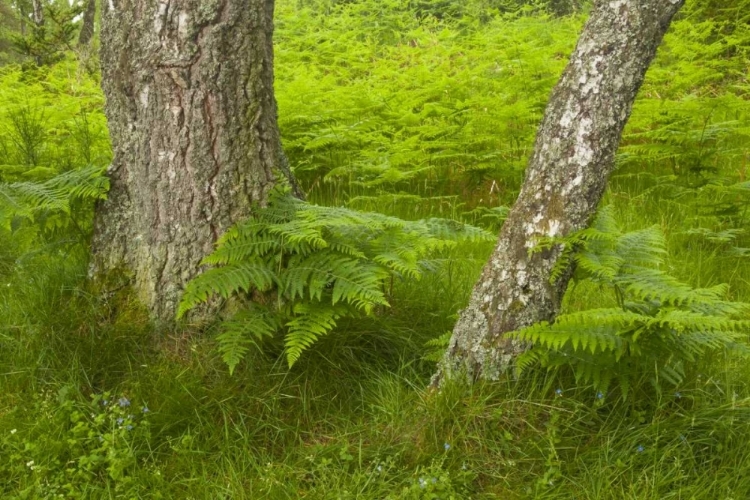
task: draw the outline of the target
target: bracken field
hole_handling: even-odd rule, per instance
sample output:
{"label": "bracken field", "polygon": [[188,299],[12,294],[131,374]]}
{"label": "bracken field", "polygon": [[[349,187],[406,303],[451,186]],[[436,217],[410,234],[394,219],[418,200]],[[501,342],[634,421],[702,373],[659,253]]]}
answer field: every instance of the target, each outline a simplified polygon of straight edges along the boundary
{"label": "bracken field", "polygon": [[[94,207],[107,193],[106,168],[112,159],[95,37],[89,52],[71,46],[80,19],[67,3],[49,3],[59,22],[37,41],[23,44],[10,2],[0,8],[0,497],[10,499],[635,499],[748,499],[750,492],[750,14],[748,0],[689,0],[672,24],[647,75],[622,138],[615,169],[594,225],[570,242],[577,267],[557,321],[517,333],[535,345],[500,382],[447,383],[438,391],[428,388],[460,310],[464,308],[518,192],[548,98],[574,48],[590,7],[584,3],[562,13],[542,2],[483,0],[277,0],[275,26],[275,88],[283,146],[308,201],[291,201],[280,189],[269,207],[231,231],[208,259],[216,267],[187,285],[180,313],[241,289],[229,280],[238,270],[266,299],[207,325],[182,320],[170,328],[158,328],[128,289],[104,293],[87,281]],[[629,350],[607,332],[629,330]],[[317,279],[312,269],[329,269],[329,281]]]}

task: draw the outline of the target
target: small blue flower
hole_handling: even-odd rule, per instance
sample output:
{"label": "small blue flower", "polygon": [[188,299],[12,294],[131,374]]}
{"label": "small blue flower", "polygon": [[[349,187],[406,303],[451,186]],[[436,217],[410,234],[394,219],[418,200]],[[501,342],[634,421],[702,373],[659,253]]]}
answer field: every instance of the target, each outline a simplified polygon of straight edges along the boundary
{"label": "small blue flower", "polygon": [[420,477],[419,480],[420,489],[421,488],[425,488],[427,483],[427,482],[424,478]]}
{"label": "small blue flower", "polygon": [[682,394],[680,392],[676,392],[675,394],[675,398],[677,399],[681,399],[682,398]]}
{"label": "small blue flower", "polygon": [[131,431],[134,428],[133,425],[128,425],[125,427],[127,431]]}
{"label": "small blue flower", "polygon": [[120,417],[116,419],[116,423],[119,425],[122,425],[124,422],[124,418]]}
{"label": "small blue flower", "polygon": [[604,395],[602,392],[597,392],[596,397],[596,398],[600,400],[604,399],[605,396]]}
{"label": "small blue flower", "polygon": [[109,401],[105,399],[105,400],[102,401],[102,405],[105,406],[107,406],[109,403]]}
{"label": "small blue flower", "polygon": [[639,453],[643,453],[645,450],[644,446],[640,445],[638,445],[637,449],[636,447],[636,452]]}
{"label": "small blue flower", "polygon": [[444,443],[444,447],[445,451],[448,451],[451,447],[451,446],[448,442]]}
{"label": "small blue flower", "polygon": [[142,414],[143,413],[145,414],[150,412],[149,408],[147,406],[143,406],[142,410]]}
{"label": "small blue flower", "polygon": [[563,394],[563,390],[559,388],[555,390],[555,394],[558,396],[562,396]]}
{"label": "small blue flower", "polygon": [[121,397],[118,401],[118,405],[122,408],[124,408],[130,406],[131,402],[125,397]]}
{"label": "small blue flower", "polygon": [[437,482],[437,478],[433,477],[431,479],[432,484],[436,484]]}
{"label": "small blue flower", "polygon": [[376,469],[379,473],[383,471],[382,465],[378,465],[376,468]]}
{"label": "small blue flower", "polygon": [[687,438],[683,435],[681,434],[679,437],[681,441],[686,442],[687,442]]}

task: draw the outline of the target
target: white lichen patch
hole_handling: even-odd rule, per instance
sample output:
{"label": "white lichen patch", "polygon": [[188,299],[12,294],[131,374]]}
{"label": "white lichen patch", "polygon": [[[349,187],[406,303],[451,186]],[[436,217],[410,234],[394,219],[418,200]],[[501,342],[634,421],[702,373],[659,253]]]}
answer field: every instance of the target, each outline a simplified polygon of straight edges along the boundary
{"label": "white lichen patch", "polygon": [[154,30],[157,35],[160,35],[164,26],[165,19],[168,7],[168,3],[159,2],[157,9],[154,16]]}
{"label": "white lichen patch", "polygon": [[556,237],[562,233],[562,222],[557,220],[549,220],[549,229],[547,233],[547,237]]}
{"label": "white lichen patch", "polygon": [[177,17],[178,23],[178,32],[180,37],[184,39],[188,37],[189,17],[188,13],[184,11],[180,11]]}
{"label": "white lichen patch", "polygon": [[146,84],[141,90],[139,94],[139,99],[140,103],[143,108],[148,108],[149,100],[150,87]]}

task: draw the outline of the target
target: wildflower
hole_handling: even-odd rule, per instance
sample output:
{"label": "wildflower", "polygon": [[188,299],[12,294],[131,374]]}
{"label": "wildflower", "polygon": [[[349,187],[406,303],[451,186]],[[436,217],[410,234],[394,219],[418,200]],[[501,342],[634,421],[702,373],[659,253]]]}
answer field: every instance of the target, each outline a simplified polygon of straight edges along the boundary
{"label": "wildflower", "polygon": [[126,397],[121,397],[118,401],[118,405],[122,408],[124,408],[130,406],[131,403],[130,402]]}
{"label": "wildflower", "polygon": [[675,394],[675,398],[678,399],[679,399],[683,396],[682,395],[680,392],[676,392]]}
{"label": "wildflower", "polygon": [[687,442],[687,438],[685,436],[681,434],[679,437],[681,441],[686,443]]}
{"label": "wildflower", "polygon": [[444,443],[444,447],[445,451],[448,451],[451,447],[451,446],[448,442]]}
{"label": "wildflower", "polygon": [[98,438],[99,442],[103,442],[104,440],[103,436],[101,435],[99,435]]}
{"label": "wildflower", "polygon": [[17,431],[17,429],[12,429],[10,432],[11,435],[15,434]]}
{"label": "wildflower", "polygon": [[425,488],[427,484],[427,482],[424,478],[420,477],[419,480],[420,489],[421,488]]}
{"label": "wildflower", "polygon": [[378,465],[376,468],[376,469],[379,473],[383,471],[382,465]]}
{"label": "wildflower", "polygon": [[118,418],[117,418],[116,422],[118,425],[122,425],[124,422],[124,418],[120,417]]}
{"label": "wildflower", "polygon": [[34,466],[34,462],[32,459],[30,462],[29,460],[26,464],[27,467],[32,468]]}
{"label": "wildflower", "polygon": [[142,410],[140,411],[145,414],[150,412],[149,408],[147,406],[143,406]]}
{"label": "wildflower", "polygon": [[463,470],[467,470],[467,466],[465,462],[462,465],[461,469]]}
{"label": "wildflower", "polygon": [[126,428],[127,431],[131,431],[134,428],[133,425],[127,425]]}
{"label": "wildflower", "polygon": [[563,394],[563,390],[559,388],[557,390],[556,388],[555,394],[558,396],[562,396]]}
{"label": "wildflower", "polygon": [[639,453],[643,453],[645,450],[644,446],[640,445],[638,445],[637,449],[636,447],[636,452]]}
{"label": "wildflower", "polygon": [[596,393],[596,398],[600,400],[604,399],[604,395],[601,391]]}
{"label": "wildflower", "polygon": [[436,484],[437,482],[437,478],[433,477],[431,479],[432,484]]}
{"label": "wildflower", "polygon": [[102,405],[105,406],[107,406],[109,403],[109,401],[105,399],[105,400],[102,401]]}

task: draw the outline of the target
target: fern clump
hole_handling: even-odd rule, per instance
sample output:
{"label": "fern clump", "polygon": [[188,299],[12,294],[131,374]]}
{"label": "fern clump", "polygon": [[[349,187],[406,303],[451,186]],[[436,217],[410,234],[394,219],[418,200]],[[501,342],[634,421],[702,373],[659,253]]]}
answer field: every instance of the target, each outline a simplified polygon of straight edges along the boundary
{"label": "fern clump", "polygon": [[251,345],[283,331],[287,361],[291,367],[306,349],[333,329],[340,318],[373,313],[377,307],[388,307],[387,286],[393,278],[418,279],[430,268],[424,259],[435,252],[454,246],[460,240],[493,240],[494,236],[486,231],[450,220],[436,219],[408,221],[375,213],[359,212],[351,209],[317,206],[277,193],[268,207],[257,211],[254,217],[235,226],[219,240],[216,250],[202,262],[211,268],[190,282],[185,290],[178,313],[180,317],[197,306],[217,296],[225,299],[253,293],[256,299],[250,307],[224,322],[222,331],[217,338],[223,358],[232,372]]}
{"label": "fern clump", "polygon": [[745,354],[745,340],[750,329],[750,304],[726,301],[727,285],[695,289],[664,272],[665,240],[658,227],[626,233],[619,228],[610,211],[604,210],[592,227],[576,233],[562,241],[542,243],[540,249],[552,244],[563,244],[564,251],[552,279],[557,279],[563,269],[572,264],[576,266],[579,280],[589,281],[613,292],[617,307],[592,309],[560,315],[553,323],[543,322],[514,333],[515,338],[535,345],[518,360],[517,368],[521,371],[537,363],[549,369],[570,366],[579,382],[590,383],[599,391],[605,391],[614,380],[625,397],[636,380],[646,377],[658,391],[666,385],[676,386],[683,382],[690,367],[695,365],[702,356],[712,351],[735,349]]}

